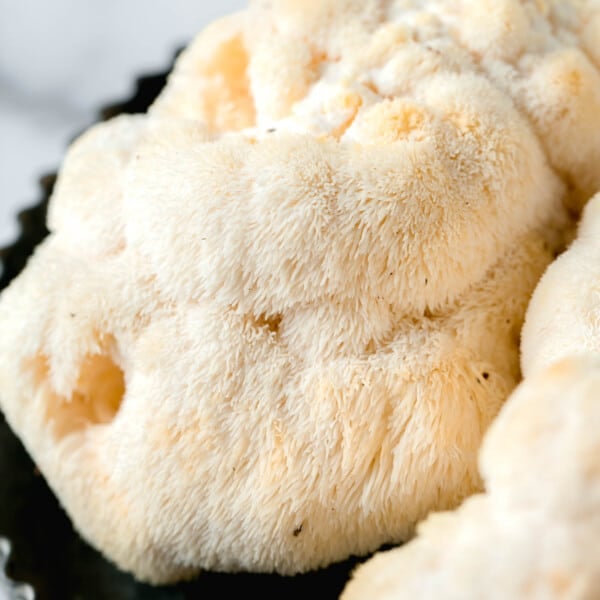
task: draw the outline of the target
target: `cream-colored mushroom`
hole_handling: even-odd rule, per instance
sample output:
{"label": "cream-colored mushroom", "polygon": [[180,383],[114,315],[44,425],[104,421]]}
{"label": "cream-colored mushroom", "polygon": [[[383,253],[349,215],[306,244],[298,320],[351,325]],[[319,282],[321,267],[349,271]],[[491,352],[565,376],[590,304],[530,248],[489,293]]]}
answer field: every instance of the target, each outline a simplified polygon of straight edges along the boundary
{"label": "cream-colored mushroom", "polygon": [[567,251],[551,264],[538,285],[529,306],[522,336],[522,368],[526,375],[540,370],[565,356],[589,352],[600,354],[600,193],[587,204],[578,229],[578,235]]}
{"label": "cream-colored mushroom", "polygon": [[600,589],[600,556],[597,551],[600,532],[600,362],[598,355],[563,359],[529,377],[514,393],[490,428],[482,446],[481,463],[488,493],[470,497],[458,511],[433,514],[418,527],[419,537],[402,547],[377,555],[358,568],[341,596],[341,600],[464,599],[484,598],[494,600],[564,599],[596,600]]}
{"label": "cream-colored mushroom", "polygon": [[399,600],[403,598],[486,598],[537,599],[570,598],[596,600],[600,586],[600,557],[595,550],[600,540],[600,319],[600,194],[587,203],[574,242],[545,272],[529,304],[522,334],[522,367],[527,378],[501,412],[485,437],[480,459],[488,493],[470,498],[457,512],[432,515],[419,528],[419,538],[404,547],[378,555],[357,570],[341,599]]}
{"label": "cream-colored mushroom", "polygon": [[[485,40],[476,31],[487,15],[467,2],[347,0],[309,1],[253,2],[248,10],[211,27],[181,56],[165,90],[147,115],[124,116],[90,130],[68,152],[50,208],[50,236],[0,300],[0,405],[83,536],[119,565],[148,581],[174,581],[203,569],[301,572],[408,537],[428,511],[455,506],[482,487],[475,458],[485,431],[520,378],[518,343],[524,313],[533,289],[571,227],[563,205],[578,209],[580,197],[595,181],[595,126],[596,70],[579,55],[592,43],[582,28],[592,17],[591,4],[494,3],[516,27],[505,35],[488,20]],[[558,144],[544,127],[551,108],[571,116]],[[566,70],[581,82],[580,93],[562,94]]]}

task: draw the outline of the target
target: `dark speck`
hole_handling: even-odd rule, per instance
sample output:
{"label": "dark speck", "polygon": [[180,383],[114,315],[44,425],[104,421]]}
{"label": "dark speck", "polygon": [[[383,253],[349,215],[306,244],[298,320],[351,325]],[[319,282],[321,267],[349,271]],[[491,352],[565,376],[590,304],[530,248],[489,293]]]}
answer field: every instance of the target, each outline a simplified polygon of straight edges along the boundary
{"label": "dark speck", "polygon": [[70,315],[71,318],[75,318],[76,317],[76,313],[71,312]]}
{"label": "dark speck", "polygon": [[300,524],[295,530],[294,528],[293,535],[294,537],[298,537],[302,531],[303,527],[303,524]]}
{"label": "dark speck", "polygon": [[482,373],[483,378],[486,380],[489,378],[489,373],[487,372],[483,372],[485,373]]}
{"label": "dark speck", "polygon": [[276,132],[276,128],[269,128],[268,130],[267,128],[267,133],[272,133]]}

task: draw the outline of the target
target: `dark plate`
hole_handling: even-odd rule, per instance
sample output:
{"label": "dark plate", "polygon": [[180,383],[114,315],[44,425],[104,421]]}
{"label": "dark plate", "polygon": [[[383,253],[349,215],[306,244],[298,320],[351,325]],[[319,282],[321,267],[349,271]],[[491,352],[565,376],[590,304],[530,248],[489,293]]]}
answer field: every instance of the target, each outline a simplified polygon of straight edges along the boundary
{"label": "dark plate", "polygon": [[[338,598],[359,558],[353,558],[325,569],[293,577],[283,577],[276,575],[202,573],[194,582],[164,587],[153,587],[139,583],[132,576],[119,570],[81,539],[21,444],[9,428],[0,412],[0,536],[8,537],[13,543],[12,558],[7,568],[11,579],[33,584],[38,600],[135,600],[178,600],[195,598],[232,597],[239,594],[240,585],[244,596],[264,598],[283,598],[294,595],[328,599]],[[45,224],[47,204],[57,176],[53,173],[41,178],[41,197],[38,203],[18,215],[21,231],[19,239],[9,248],[0,249],[2,272],[0,276],[1,290],[22,270],[33,250],[48,233]],[[145,112],[165,84],[166,73],[138,78],[134,95],[128,101],[102,108],[98,120],[105,120],[122,113]]]}

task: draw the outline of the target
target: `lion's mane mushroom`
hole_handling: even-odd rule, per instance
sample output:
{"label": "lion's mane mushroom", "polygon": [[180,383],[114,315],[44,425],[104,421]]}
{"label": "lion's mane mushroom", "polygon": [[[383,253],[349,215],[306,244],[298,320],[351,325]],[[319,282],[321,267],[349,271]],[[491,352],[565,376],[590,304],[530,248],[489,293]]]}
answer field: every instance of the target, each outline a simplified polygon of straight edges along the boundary
{"label": "lion's mane mushroom", "polygon": [[457,512],[434,514],[419,526],[417,539],[403,548],[379,554],[358,569],[342,595],[342,600],[369,598],[373,600],[490,598],[522,600],[531,598],[597,600],[600,587],[600,458],[600,193],[586,205],[575,239],[564,253],[550,265],[537,286],[527,310],[522,336],[522,367],[527,380],[512,395],[484,439],[480,459],[488,493],[470,498]]}
{"label": "lion's mane mushroom", "polygon": [[565,358],[527,379],[513,394],[489,430],[482,445],[481,464],[488,492],[470,497],[458,511],[430,515],[418,528],[418,537],[403,547],[376,555],[357,570],[342,594],[341,600],[432,600],[485,598],[491,600],[565,599],[596,600],[600,589],[600,439],[600,362],[598,355]]}
{"label": "lion's mane mushroom", "polygon": [[600,87],[591,3],[284,0],[260,3],[209,28],[183,53],[162,95],[146,115],[121,117],[87,131],[69,150],[49,209],[50,236],[0,300],[0,406],[19,435],[83,536],[122,567],[153,583],[189,577],[200,569],[300,572],[407,538],[428,511],[453,506],[482,487],[475,460],[483,434],[520,377],[518,337],[529,296],[568,229],[563,203],[577,211],[581,196],[598,183]]}
{"label": "lion's mane mushroom", "polygon": [[528,308],[522,334],[522,368],[525,376],[544,368],[562,357],[581,353],[590,352],[600,355],[600,193],[587,204],[578,228],[577,237],[565,253],[550,265],[537,287]]}

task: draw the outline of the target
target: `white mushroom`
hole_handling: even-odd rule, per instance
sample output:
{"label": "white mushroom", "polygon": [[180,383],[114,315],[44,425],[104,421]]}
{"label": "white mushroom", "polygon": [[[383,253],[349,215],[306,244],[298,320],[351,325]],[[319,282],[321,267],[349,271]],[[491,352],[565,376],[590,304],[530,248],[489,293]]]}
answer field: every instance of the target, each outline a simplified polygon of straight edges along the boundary
{"label": "white mushroom", "polygon": [[467,600],[483,598],[491,600],[552,600],[557,599],[596,600],[600,589],[600,555],[597,550],[600,537],[600,368],[598,355],[565,359],[531,376],[515,391],[489,430],[482,447],[481,464],[488,492],[470,497],[458,511],[433,514],[418,527],[418,538],[402,547],[377,555],[358,568],[342,594],[341,600],[414,600]]}
{"label": "white mushroom", "polygon": [[[147,115],[122,117],[89,130],[69,151],[50,205],[50,236],[0,300],[0,405],[83,536],[120,566],[151,582],[174,581],[203,569],[301,572],[408,537],[428,511],[455,506],[482,487],[475,460],[483,434],[520,378],[518,345],[523,316],[532,291],[569,229],[563,203],[578,211],[581,197],[596,184],[598,74],[582,50],[592,44],[593,3],[487,2],[516,27],[498,27],[470,2],[354,0],[254,2],[248,10],[210,27],[182,55],[163,93]],[[550,114],[562,128],[559,142],[549,127]]]}
{"label": "white mushroom", "polygon": [[522,368],[526,375],[540,370],[562,357],[589,352],[600,354],[600,193],[587,204],[578,229],[578,235],[567,251],[551,264],[538,285],[529,306],[522,336]]}

